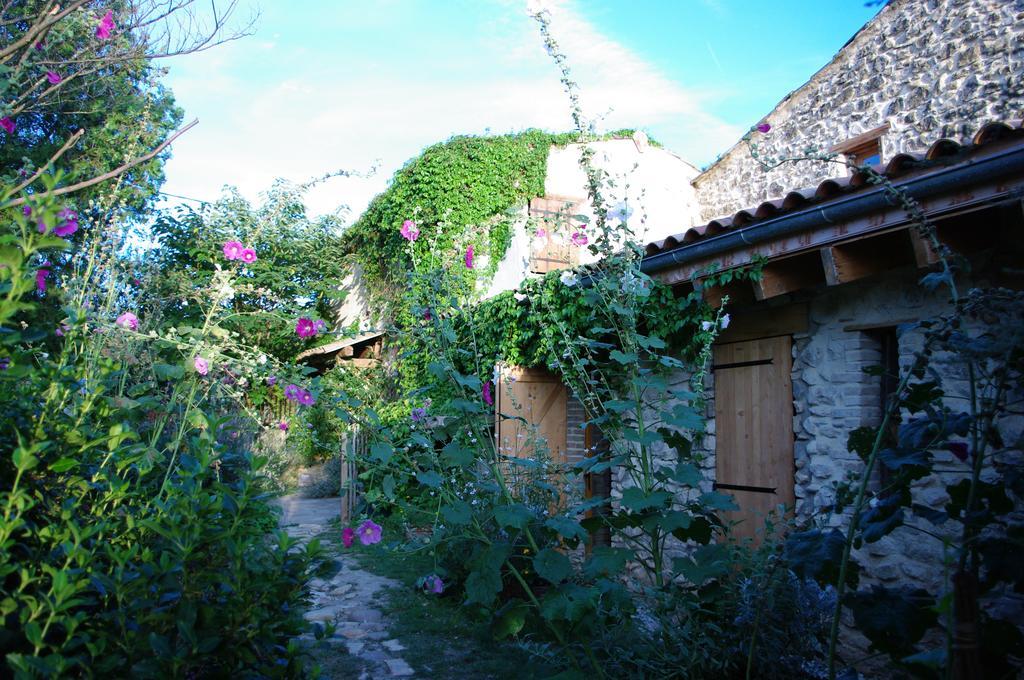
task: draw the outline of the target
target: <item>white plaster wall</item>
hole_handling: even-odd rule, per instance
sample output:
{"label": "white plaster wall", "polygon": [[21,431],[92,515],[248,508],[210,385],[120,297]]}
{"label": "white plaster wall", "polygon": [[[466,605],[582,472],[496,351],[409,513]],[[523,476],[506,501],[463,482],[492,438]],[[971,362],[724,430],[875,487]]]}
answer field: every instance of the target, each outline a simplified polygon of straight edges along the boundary
{"label": "white plaster wall", "polygon": [[[628,223],[634,233],[633,240],[645,243],[679,233],[699,223],[700,208],[692,181],[699,173],[696,168],[667,150],[637,143],[632,139],[617,139],[592,143],[594,165],[606,173],[607,185],[603,192],[606,206],[610,208],[624,201],[633,212]],[[545,185],[545,195],[587,199],[578,214],[587,215],[593,222],[594,214],[588,196],[586,175],[579,164],[582,144],[563,147],[552,147],[549,152]],[[484,296],[491,297],[503,291],[515,289],[529,276],[529,259],[534,246],[527,225],[528,210],[524,207],[515,228],[511,244]],[[590,263],[598,259],[584,247],[579,250],[579,264]]]}

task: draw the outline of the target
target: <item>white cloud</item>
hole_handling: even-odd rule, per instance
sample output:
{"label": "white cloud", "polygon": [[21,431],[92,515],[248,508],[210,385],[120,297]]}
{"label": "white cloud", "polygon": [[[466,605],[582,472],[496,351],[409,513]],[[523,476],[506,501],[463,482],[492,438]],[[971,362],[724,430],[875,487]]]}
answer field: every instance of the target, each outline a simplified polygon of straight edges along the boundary
{"label": "white cloud", "polygon": [[[359,213],[399,166],[426,146],[455,134],[516,131],[529,127],[569,130],[571,121],[555,65],[544,52],[535,22],[527,16],[522,3],[497,3],[495,17],[474,37],[465,38],[476,62],[453,68],[451,64],[411,63],[408,69],[372,55],[363,55],[362,67],[341,66],[313,53],[304,63],[316,65],[265,87],[254,87],[242,75],[263,57],[243,41],[199,55],[172,76],[172,86],[183,105],[204,109],[201,125],[177,142],[167,170],[167,192],[200,198],[214,198],[223,183],[233,183],[252,199],[279,175],[298,182],[340,168],[364,171],[380,158],[382,168],[374,179],[332,179],[311,193],[309,203],[313,213],[328,212],[345,202]],[[588,22],[573,3],[552,3],[553,33],[568,57],[588,115],[609,112],[601,121],[601,128],[642,127],[687,159],[705,161],[734,141],[741,132],[702,111],[702,94],[686,89]],[[287,49],[275,34],[275,54]],[[430,60],[432,55],[409,55],[410,60]]]}

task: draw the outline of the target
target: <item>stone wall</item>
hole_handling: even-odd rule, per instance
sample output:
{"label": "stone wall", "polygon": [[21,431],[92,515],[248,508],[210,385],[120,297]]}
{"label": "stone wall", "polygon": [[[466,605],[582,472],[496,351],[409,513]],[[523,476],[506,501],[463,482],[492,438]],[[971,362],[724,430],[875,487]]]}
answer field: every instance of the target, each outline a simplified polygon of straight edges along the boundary
{"label": "stone wall", "polygon": [[[881,139],[883,163],[900,152],[921,152],[942,137],[966,142],[984,122],[1020,117],[1024,112],[1024,0],[893,0],[806,84],[789,95],[764,119],[773,126],[768,135],[754,134],[761,155],[778,158],[802,155],[809,147],[822,151],[888,122],[890,129]],[[781,197],[793,189],[814,186],[827,177],[847,174],[841,165],[813,162],[789,163],[767,173],[751,158],[749,148],[741,141],[694,180],[705,221]]]}

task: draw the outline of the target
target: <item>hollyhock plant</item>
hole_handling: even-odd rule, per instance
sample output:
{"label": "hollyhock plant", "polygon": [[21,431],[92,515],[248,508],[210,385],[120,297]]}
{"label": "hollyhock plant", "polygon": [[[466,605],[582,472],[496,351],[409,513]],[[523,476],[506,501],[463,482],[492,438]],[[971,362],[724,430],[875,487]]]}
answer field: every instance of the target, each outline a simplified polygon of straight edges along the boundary
{"label": "hollyhock plant", "polygon": [[257,260],[257,256],[255,250],[252,248],[243,248],[240,255],[240,259],[247,264],[251,264]]}
{"label": "hollyhock plant", "polygon": [[54,71],[46,71],[46,77],[48,82],[55,85],[60,83],[63,79],[61,75]]}
{"label": "hollyhock plant", "polygon": [[444,584],[441,578],[437,574],[432,574],[422,578],[422,588],[428,593],[439,595],[443,593],[444,588]]}
{"label": "hollyhock plant", "polygon": [[422,422],[426,418],[427,412],[425,408],[421,407],[411,409],[410,419],[415,423]]}
{"label": "hollyhock plant", "polygon": [[381,539],[382,527],[371,520],[366,520],[358,528],[357,533],[360,541],[364,546],[378,543]]}
{"label": "hollyhock plant", "polygon": [[720,323],[721,330],[725,330],[729,325],[731,321],[731,316],[727,313],[721,316]]}
{"label": "hollyhock plant", "polygon": [[72,210],[65,208],[58,213],[58,217],[63,221],[58,226],[54,228],[54,234],[60,237],[66,237],[76,232],[79,227],[77,220],[77,214]]}
{"label": "hollyhock plant", "polygon": [[223,251],[225,259],[232,260],[240,259],[243,249],[243,245],[237,241],[228,241],[223,244]]}
{"label": "hollyhock plant", "polygon": [[588,237],[582,231],[578,231],[573,233],[570,240],[573,245],[579,247],[587,245],[588,241]]}
{"label": "hollyhock plant", "polygon": [[472,245],[467,247],[465,255],[465,266],[469,269],[473,269],[473,259],[474,251]]}
{"label": "hollyhock plant", "polygon": [[564,285],[568,287],[572,287],[578,284],[579,282],[578,276],[568,269],[562,272],[559,278],[560,282]]}
{"label": "hollyhock plant", "polygon": [[301,390],[296,384],[290,384],[286,386],[284,391],[286,399],[292,401],[296,401],[298,398]]}
{"label": "hollyhock plant", "polygon": [[299,337],[305,339],[316,335],[316,328],[312,320],[308,318],[302,317],[297,320],[295,332]]}
{"label": "hollyhock plant", "polygon": [[307,390],[300,390],[297,399],[300,404],[306,406],[311,406],[315,404],[316,400],[312,394]]}
{"label": "hollyhock plant", "polygon": [[266,378],[266,383],[268,386],[272,386],[276,384],[277,380],[276,376],[272,375],[271,375]]}
{"label": "hollyhock plant", "polygon": [[325,331],[327,327],[327,323],[322,320],[318,319],[314,321],[314,326],[316,333],[320,333]]}
{"label": "hollyhock plant", "polygon": [[0,118],[0,125],[8,134],[13,135],[15,131],[16,127],[15,121],[8,117]]}
{"label": "hollyhock plant", "polygon": [[547,239],[547,231],[543,228],[538,228],[535,233],[535,237],[538,239]]}
{"label": "hollyhock plant", "polygon": [[139,324],[139,319],[134,313],[128,312],[124,312],[116,318],[115,323],[117,325],[128,330],[137,331]]}
{"label": "hollyhock plant", "polygon": [[343,544],[345,548],[350,548],[354,542],[356,534],[355,530],[350,527],[347,527],[342,530],[341,536]]}
{"label": "hollyhock plant", "polygon": [[411,220],[405,220],[400,230],[402,237],[411,242],[415,242],[418,238],[420,234],[416,224]]}
{"label": "hollyhock plant", "polygon": [[771,125],[765,122],[761,122],[756,127],[757,131],[761,133],[768,133],[772,129]]}
{"label": "hollyhock plant", "polygon": [[11,361],[9,357],[0,358],[0,371],[5,371],[9,369]]}
{"label": "hollyhock plant", "polygon": [[493,405],[494,402],[491,390],[491,381],[490,380],[483,382],[482,393],[483,400],[488,406]]}
{"label": "hollyhock plant", "polygon": [[281,420],[278,425],[278,428],[283,431],[287,432],[289,428],[289,424],[286,420]]}
{"label": "hollyhock plant", "polygon": [[95,33],[96,37],[100,40],[108,40],[111,36],[112,32],[115,28],[115,24],[112,15],[112,11],[108,10],[102,18],[97,26]]}
{"label": "hollyhock plant", "polygon": [[46,291],[47,286],[46,284],[46,280],[50,273],[50,269],[44,268],[49,266],[48,262],[43,263],[43,268],[38,269],[35,277],[37,290],[41,293]]}
{"label": "hollyhock plant", "polygon": [[208,361],[204,358],[200,356],[195,356],[193,362],[194,367],[197,373],[203,376],[207,375],[209,371],[209,365]]}

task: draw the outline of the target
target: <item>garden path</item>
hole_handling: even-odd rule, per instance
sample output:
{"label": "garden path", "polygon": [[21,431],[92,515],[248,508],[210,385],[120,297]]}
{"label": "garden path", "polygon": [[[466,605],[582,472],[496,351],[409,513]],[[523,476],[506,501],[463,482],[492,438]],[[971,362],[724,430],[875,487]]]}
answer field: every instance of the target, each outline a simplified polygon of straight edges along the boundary
{"label": "garden path", "polygon": [[322,668],[322,678],[351,678],[370,679],[414,676],[414,671],[399,653],[405,648],[400,641],[389,636],[386,617],[376,605],[378,597],[389,587],[398,586],[397,582],[360,569],[356,563],[340,555],[338,536],[324,535],[333,519],[339,516],[340,498],[312,499],[292,495],[282,497],[278,502],[283,512],[279,523],[289,534],[303,542],[319,536],[325,552],[327,563],[310,583],[312,605],[305,615],[307,620],[335,624],[335,633],[323,642],[315,642],[311,635],[304,640],[311,644],[311,652]]}

